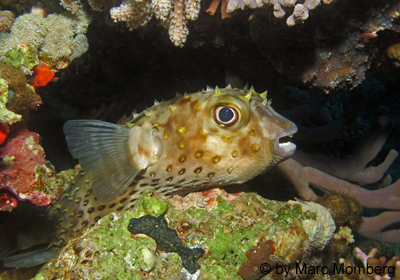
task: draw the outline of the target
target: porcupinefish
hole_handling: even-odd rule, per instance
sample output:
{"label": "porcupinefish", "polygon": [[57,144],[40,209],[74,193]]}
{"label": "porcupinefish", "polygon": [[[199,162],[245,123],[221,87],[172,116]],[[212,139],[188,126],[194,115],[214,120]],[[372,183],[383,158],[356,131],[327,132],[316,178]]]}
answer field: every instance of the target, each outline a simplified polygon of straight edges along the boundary
{"label": "porcupinefish", "polygon": [[[233,89],[229,87],[221,90],[217,87],[190,94],[184,94],[169,101],[157,102],[150,108],[135,116],[123,126],[94,120],[76,120],[65,122],[64,131],[69,149],[73,157],[78,159],[83,171],[79,173],[63,197],[61,204],[51,209],[48,214],[57,222],[57,229],[50,242],[57,247],[86,227],[93,225],[103,216],[110,212],[122,211],[132,206],[144,190],[153,189],[166,196],[185,193],[209,187],[243,183],[291,156],[297,147],[292,143],[280,143],[281,138],[293,135],[297,130],[296,125],[275,112],[266,98],[266,93],[258,94],[252,89]],[[36,263],[31,259],[24,263],[19,255],[5,258],[5,266],[30,266]],[[43,254],[42,261],[51,254]]]}

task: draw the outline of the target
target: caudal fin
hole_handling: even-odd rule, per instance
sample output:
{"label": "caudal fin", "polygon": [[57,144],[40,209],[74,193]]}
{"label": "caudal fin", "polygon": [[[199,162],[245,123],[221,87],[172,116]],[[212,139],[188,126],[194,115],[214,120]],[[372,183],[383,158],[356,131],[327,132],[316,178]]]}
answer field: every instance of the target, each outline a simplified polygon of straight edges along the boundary
{"label": "caudal fin", "polygon": [[56,257],[59,252],[59,248],[52,247],[46,244],[27,252],[23,253],[4,258],[4,267],[31,267],[45,263],[50,260]]}

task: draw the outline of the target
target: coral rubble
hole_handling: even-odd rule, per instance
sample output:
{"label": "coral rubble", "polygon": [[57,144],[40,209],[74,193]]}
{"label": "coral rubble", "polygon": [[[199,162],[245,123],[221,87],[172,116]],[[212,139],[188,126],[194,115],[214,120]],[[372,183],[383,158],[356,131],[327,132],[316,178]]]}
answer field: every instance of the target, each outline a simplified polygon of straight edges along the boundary
{"label": "coral rubble", "polygon": [[[175,196],[167,200],[150,190],[143,193],[132,211],[116,214],[112,213],[104,217],[92,228],[84,232],[82,236],[70,240],[57,259],[43,267],[35,279],[42,279],[51,275],[58,277],[92,279],[106,277],[142,279],[148,277],[158,279],[171,279],[178,276],[190,279],[241,279],[238,270],[246,277],[245,267],[250,267],[254,263],[266,262],[247,253],[258,244],[268,244],[273,247],[268,256],[271,262],[293,263],[300,257],[303,249],[319,251],[323,249],[333,236],[335,225],[328,211],[318,204],[310,202],[287,202],[270,201],[252,193],[229,194],[219,188],[203,192],[191,193],[184,197]],[[159,237],[175,244],[180,240],[186,248],[201,248],[205,250],[205,254],[197,260],[202,268],[188,272],[181,263],[186,261],[176,253],[165,251],[164,246],[156,248]],[[130,234],[128,230],[131,219],[148,219],[148,215],[153,215],[151,219],[157,220],[157,224],[168,222],[168,230],[154,239],[144,234]],[[169,236],[169,231],[177,232],[176,241]],[[148,235],[155,237],[154,233]]]}

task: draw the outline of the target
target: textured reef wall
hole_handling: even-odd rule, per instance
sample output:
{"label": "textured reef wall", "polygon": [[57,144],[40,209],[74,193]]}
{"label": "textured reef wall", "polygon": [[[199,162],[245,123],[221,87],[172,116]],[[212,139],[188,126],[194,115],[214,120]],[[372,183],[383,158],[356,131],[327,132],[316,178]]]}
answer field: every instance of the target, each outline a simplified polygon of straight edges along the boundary
{"label": "textured reef wall", "polygon": [[[269,262],[272,267],[277,263],[291,264],[325,248],[333,236],[335,225],[331,216],[325,208],[316,203],[291,201],[287,202],[270,201],[252,193],[243,193],[229,194],[219,188],[203,192],[191,193],[184,197],[175,196],[167,200],[151,190],[142,194],[133,210],[124,213],[107,215],[92,228],[81,236],[68,242],[57,259],[43,267],[35,279],[64,278],[87,279],[106,279],[110,277],[138,279],[195,279],[255,279],[263,275],[259,268],[262,263]],[[201,253],[192,255],[186,252],[183,247],[199,250],[203,249]],[[136,224],[139,217],[146,222],[141,226]],[[169,229],[156,225],[164,222],[168,225]],[[166,249],[172,241],[172,250]],[[134,229],[142,234],[133,234]]]}

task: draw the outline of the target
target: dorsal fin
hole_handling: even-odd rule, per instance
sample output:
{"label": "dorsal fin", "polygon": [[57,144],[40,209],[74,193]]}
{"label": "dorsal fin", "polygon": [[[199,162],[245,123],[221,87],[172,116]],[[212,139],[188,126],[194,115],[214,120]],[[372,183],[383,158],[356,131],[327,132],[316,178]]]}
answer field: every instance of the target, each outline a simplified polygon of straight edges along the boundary
{"label": "dorsal fin", "polygon": [[113,124],[105,122],[93,120],[73,120],[65,123],[64,130],[69,149],[73,157],[77,159],[92,182],[93,188],[93,192],[96,198],[108,202],[119,196],[133,180],[140,171],[140,168],[134,165],[129,156],[128,140],[130,129]]}

